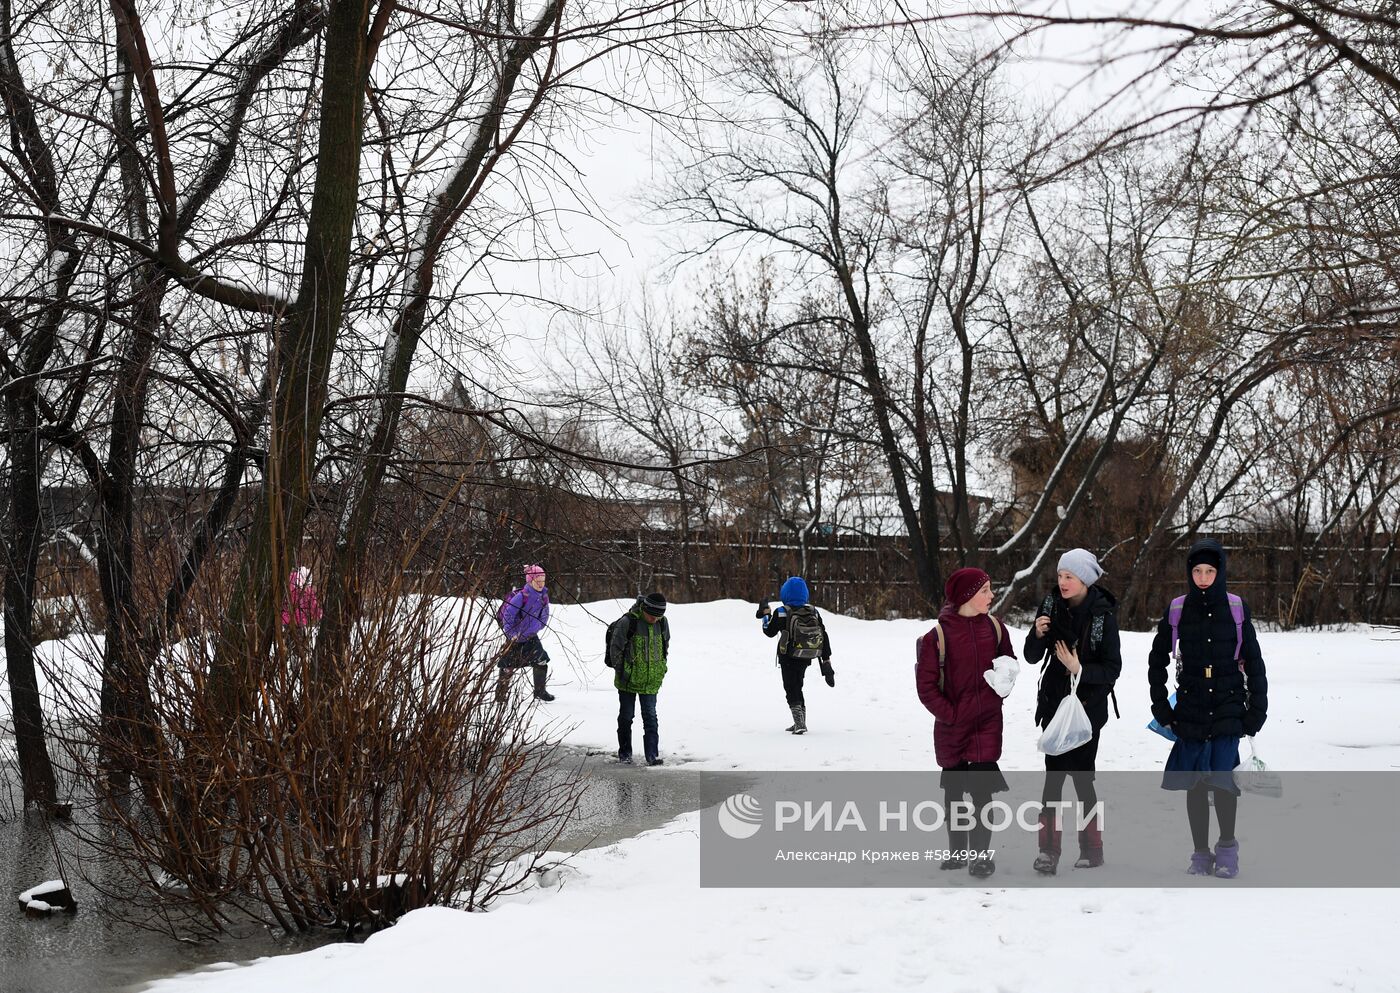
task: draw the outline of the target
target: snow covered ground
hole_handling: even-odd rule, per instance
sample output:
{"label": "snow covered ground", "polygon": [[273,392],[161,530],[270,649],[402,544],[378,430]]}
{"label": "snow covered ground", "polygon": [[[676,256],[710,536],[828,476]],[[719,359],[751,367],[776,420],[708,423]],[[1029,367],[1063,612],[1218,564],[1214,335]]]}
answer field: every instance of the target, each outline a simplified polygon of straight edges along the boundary
{"label": "snow covered ground", "polygon": [[[810,734],[799,740],[781,731],[791,723],[773,656],[775,642],[763,637],[751,603],[731,600],[671,607],[672,662],[657,704],[663,756],[690,769],[821,770],[921,770],[933,768],[931,718],[914,693],[914,640],[930,627],[927,621],[872,622],[827,615],[836,674],[836,688],[828,688],[813,666],[805,686]],[[1346,632],[1259,633],[1270,676],[1270,717],[1257,742],[1261,755],[1279,769],[1400,769],[1400,631],[1360,629]],[[601,656],[603,626],[629,604],[620,601],[557,608],[544,641],[555,662],[550,684],[560,700],[539,714],[575,725],[567,738],[572,743],[614,751],[617,698]],[[1122,721],[1110,721],[1098,756],[1103,770],[1160,769],[1169,744],[1143,729],[1150,719],[1146,672],[1151,633],[1123,633],[1124,669],[1116,690]],[[1022,666],[1019,683],[1006,702],[1004,769],[1043,769],[1032,719],[1038,667]],[[1019,655],[1026,632],[1013,628],[1013,642]]]}
{"label": "snow covered ground", "polygon": [[419,911],[362,945],[338,945],[219,972],[190,975],[155,984],[155,991],[345,991],[349,993],[403,989],[562,990],[577,993],[629,990],[997,991],[1247,991],[1394,990],[1396,981],[1386,940],[1397,910],[1394,893],[1256,890],[1229,891],[1226,881],[1204,880],[1201,893],[1178,890],[1057,891],[985,888],[885,890],[701,890],[697,885],[697,814],[624,844],[582,854],[556,887],[533,890],[486,914],[473,915],[437,908]]}
{"label": "snow covered ground", "polygon": [[[1400,898],[1395,890],[1246,890],[1212,878],[1185,890],[1006,889],[967,882],[939,889],[720,890],[698,887],[698,813],[638,837],[578,855],[554,877],[480,915],[429,908],[361,945],[341,945],[158,982],[157,993],[434,989],[614,991],[628,989],[1052,991],[1321,990],[1400,990],[1389,947]],[[770,642],[761,637],[749,603],[672,605],[672,665],[658,703],[666,768],[636,770],[638,776],[674,775],[677,763],[688,769],[929,769],[932,725],[913,693],[912,644],[925,622],[869,622],[829,617],[838,685],[829,690],[812,669],[807,688],[812,733],[798,739],[781,731],[788,721]],[[1364,629],[1338,633],[1261,634],[1271,685],[1270,720],[1257,743],[1276,769],[1400,769],[1400,641],[1395,632]],[[616,696],[600,660],[603,624],[622,608],[621,602],[557,608],[546,643],[556,662],[556,702],[538,715],[569,724],[569,742],[613,750]],[[1168,746],[1144,728],[1148,718],[1145,667],[1150,635],[1128,633],[1119,696],[1123,717],[1106,729],[1099,762],[1103,769],[1158,769]],[[1041,769],[1030,720],[1035,670],[1025,669],[1007,704],[1006,769]],[[1268,817],[1268,801],[1247,799],[1241,810],[1241,837]],[[1341,857],[1337,839],[1317,839],[1324,857]],[[1190,845],[1182,815],[1183,866]]]}

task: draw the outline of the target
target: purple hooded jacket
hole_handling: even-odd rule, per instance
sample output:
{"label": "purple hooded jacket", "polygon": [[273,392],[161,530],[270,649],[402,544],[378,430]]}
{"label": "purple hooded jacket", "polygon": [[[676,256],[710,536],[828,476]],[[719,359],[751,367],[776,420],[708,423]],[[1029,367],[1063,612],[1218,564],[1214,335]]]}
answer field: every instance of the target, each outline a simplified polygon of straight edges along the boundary
{"label": "purple hooded jacket", "polygon": [[527,585],[513,592],[502,605],[500,618],[504,632],[509,639],[518,642],[527,640],[539,634],[548,625],[549,611],[548,587],[538,592]]}

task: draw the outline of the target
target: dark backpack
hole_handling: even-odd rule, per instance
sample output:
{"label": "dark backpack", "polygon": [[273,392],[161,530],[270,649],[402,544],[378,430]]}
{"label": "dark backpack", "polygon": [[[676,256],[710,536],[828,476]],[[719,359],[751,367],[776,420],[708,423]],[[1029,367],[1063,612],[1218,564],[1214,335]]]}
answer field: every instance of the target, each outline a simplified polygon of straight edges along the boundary
{"label": "dark backpack", "polygon": [[627,642],[631,641],[636,632],[637,620],[636,616],[629,612],[607,625],[605,640],[604,663],[608,668],[617,668],[618,660],[613,657],[611,646],[614,632],[620,624],[627,623],[628,627],[627,634]]}
{"label": "dark backpack", "polygon": [[793,660],[812,660],[820,657],[826,642],[824,630],[816,610],[809,605],[789,611],[786,629],[779,649],[780,653]]}

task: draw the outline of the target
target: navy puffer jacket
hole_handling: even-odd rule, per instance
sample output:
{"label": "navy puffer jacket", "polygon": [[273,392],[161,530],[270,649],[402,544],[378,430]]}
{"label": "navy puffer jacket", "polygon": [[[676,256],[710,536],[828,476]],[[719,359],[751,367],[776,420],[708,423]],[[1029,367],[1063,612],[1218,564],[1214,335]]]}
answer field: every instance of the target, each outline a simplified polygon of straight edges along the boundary
{"label": "navy puffer jacket", "polygon": [[1192,545],[1187,562],[1204,558],[1218,568],[1215,582],[1205,590],[1198,589],[1188,574],[1188,588],[1178,630],[1181,663],[1176,672],[1177,696],[1175,709],[1169,703],[1168,677],[1175,665],[1171,655],[1171,629],[1169,613],[1160,620],[1149,658],[1149,682],[1153,715],[1161,724],[1169,726],[1179,738],[1198,740],[1256,734],[1267,717],[1267,678],[1263,658],[1246,603],[1244,613],[1241,661],[1236,661],[1237,630],[1232,617],[1226,591],[1226,552],[1220,544],[1207,538]]}

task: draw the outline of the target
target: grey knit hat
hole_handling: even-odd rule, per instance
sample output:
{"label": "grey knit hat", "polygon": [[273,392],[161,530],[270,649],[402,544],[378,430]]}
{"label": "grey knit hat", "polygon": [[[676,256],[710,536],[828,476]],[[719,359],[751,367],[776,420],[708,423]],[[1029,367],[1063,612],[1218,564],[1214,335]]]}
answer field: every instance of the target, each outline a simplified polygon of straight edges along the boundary
{"label": "grey knit hat", "polygon": [[1105,573],[1092,552],[1082,548],[1074,548],[1064,553],[1060,558],[1057,569],[1061,571],[1067,571],[1071,573],[1087,586],[1091,586]]}
{"label": "grey knit hat", "polygon": [[643,611],[653,617],[660,617],[664,615],[667,605],[666,599],[661,592],[651,592],[640,598],[640,604]]}

